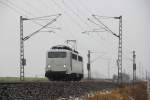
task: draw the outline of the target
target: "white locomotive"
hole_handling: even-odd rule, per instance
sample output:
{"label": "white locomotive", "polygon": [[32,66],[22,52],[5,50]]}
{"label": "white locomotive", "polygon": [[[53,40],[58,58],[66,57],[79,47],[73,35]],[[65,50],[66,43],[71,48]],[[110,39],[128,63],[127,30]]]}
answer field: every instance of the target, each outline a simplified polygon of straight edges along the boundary
{"label": "white locomotive", "polygon": [[74,50],[67,46],[63,45],[56,45],[58,46],[54,46],[47,52],[46,61],[46,70],[45,75],[48,79],[53,81],[58,80],[64,80],[69,81],[71,80],[76,81],[80,81],[83,77],[83,59],[79,54],[78,52]]}

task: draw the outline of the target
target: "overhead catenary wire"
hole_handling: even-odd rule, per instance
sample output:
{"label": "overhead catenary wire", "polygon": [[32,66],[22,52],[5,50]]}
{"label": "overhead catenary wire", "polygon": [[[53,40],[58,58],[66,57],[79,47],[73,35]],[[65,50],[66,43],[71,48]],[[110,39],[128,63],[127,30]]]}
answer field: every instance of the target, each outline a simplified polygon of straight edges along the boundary
{"label": "overhead catenary wire", "polygon": [[[94,24],[105,30],[109,32],[109,30],[107,30],[108,28],[107,29],[103,27],[97,23],[88,18],[89,21]],[[123,45],[127,45],[124,47],[128,47],[126,42],[123,37],[123,43],[126,43]],[[82,33],[91,32],[98,32],[96,31],[85,31]],[[115,18],[113,17],[108,17],[111,18]],[[100,32],[104,32],[106,31],[102,31]],[[101,23],[102,23],[102,22],[101,21]],[[126,50],[127,50],[127,49],[126,48]]]}
{"label": "overhead catenary wire", "polygon": [[[92,14],[91,10],[90,12],[87,6],[85,6],[85,4],[81,1],[83,0],[81,0],[77,2],[81,2],[77,4],[81,6],[80,7],[84,8],[85,12],[88,12],[91,16]],[[105,29],[101,31],[99,30],[99,32],[105,32],[104,30],[108,31],[108,30],[103,27],[100,28]],[[88,20],[95,24],[96,25],[100,25],[96,23],[88,18]],[[85,33],[88,32],[86,33],[91,32],[92,32],[93,31],[91,31],[85,31],[81,33]],[[77,11],[81,12],[78,10],[78,7],[76,7]],[[93,32],[98,32],[98,31],[92,30],[94,31]],[[71,3],[74,4],[75,7],[75,3]],[[81,14],[83,15],[82,12]],[[88,24],[88,26],[89,26],[89,25]]]}
{"label": "overhead catenary wire", "polygon": [[[91,37],[93,40],[101,46],[103,46],[105,49],[111,46],[107,46],[110,45],[110,43],[109,45],[107,41],[107,44],[107,45],[100,45],[99,42],[101,42],[96,39],[92,37]],[[111,49],[107,49],[108,51],[107,52],[113,51]],[[106,44],[106,42],[104,42],[105,44]],[[117,48],[116,47],[116,49],[117,49]]]}
{"label": "overhead catenary wire", "polygon": [[[51,24],[52,22],[51,22],[43,26],[44,26],[27,37],[24,38],[21,38],[22,39],[22,41],[25,40],[29,39],[31,36],[35,35],[36,33],[39,32],[41,29],[49,25],[49,24]],[[2,4],[10,8],[12,8],[12,10],[14,10],[15,12],[22,15],[22,13],[20,11],[18,11],[18,9],[17,10],[15,8],[7,4],[8,3],[0,2]],[[20,76],[20,79],[22,79],[23,78],[24,81],[24,68],[21,67],[21,71],[23,69],[23,71],[22,72],[20,72],[21,74],[20,75],[22,75],[23,72],[23,76]],[[21,53],[20,53],[21,54],[21,57],[22,57],[22,54],[24,55],[24,53],[22,53],[23,52],[25,51],[20,49]],[[29,20],[30,19],[24,18],[24,20]],[[21,48],[23,48],[23,45],[20,45]],[[22,59],[24,59],[24,58],[21,58],[21,60],[20,61],[22,61]],[[22,18],[21,16],[20,18]],[[25,16],[27,17],[26,15]],[[14,6],[14,5],[13,5]],[[24,14],[23,14],[24,15]],[[21,20],[21,19],[20,19]],[[23,19],[22,19],[23,20]],[[54,20],[55,21],[55,20]],[[21,42],[22,43],[22,42]],[[23,66],[24,66],[24,65]]]}
{"label": "overhead catenary wire", "polygon": [[[104,57],[103,56],[107,54],[106,52],[104,53],[104,52],[101,52],[101,53],[103,53],[102,55],[100,55],[94,59],[92,60],[91,61],[92,64],[95,61],[99,59],[104,59]],[[97,54],[98,52],[91,52],[91,53],[96,53]],[[99,52],[100,53],[100,52]]]}
{"label": "overhead catenary wire", "polygon": [[[82,30],[84,28],[80,25],[81,24],[77,22],[64,8],[63,10],[63,7],[58,3],[54,0],[51,0],[57,7],[58,8],[63,12],[65,12],[63,13],[67,15],[67,17],[72,21],[70,22],[75,22],[73,23],[77,25],[76,26]],[[72,38],[77,38],[72,32],[72,30],[71,32],[69,28],[68,31],[70,31],[70,32],[72,36]]]}
{"label": "overhead catenary wire", "polygon": [[[81,0],[80,3],[76,0],[74,1],[75,0],[70,0],[70,1],[78,13],[79,13],[81,14],[79,15],[84,15],[82,16],[87,15],[86,11],[87,13],[87,10],[84,11],[78,8],[83,8],[82,4],[81,6]],[[80,12],[81,12],[82,13],[80,13]]]}
{"label": "overhead catenary wire", "polygon": [[28,16],[28,18],[29,18],[29,17]]}
{"label": "overhead catenary wire", "polygon": [[[114,18],[116,17],[112,17],[102,16],[98,16],[104,19]],[[86,31],[89,32],[99,32],[97,31]],[[124,40],[123,38],[123,42],[125,42],[125,44],[127,44]],[[101,32],[105,32],[103,31],[98,31]],[[117,36],[118,38],[118,35],[114,35]],[[124,46],[126,47],[128,46]],[[109,32],[109,31],[108,30],[108,32]],[[125,51],[126,51],[126,50],[125,49]]]}
{"label": "overhead catenary wire", "polygon": [[104,16],[94,15],[96,16],[103,19],[111,19],[116,17],[114,17]]}
{"label": "overhead catenary wire", "polygon": [[[25,16],[27,18],[29,17],[25,14],[21,12],[25,12],[25,13],[28,13],[30,15],[30,13],[28,13],[27,11],[21,9],[23,9],[15,5],[15,4],[12,3],[13,3],[7,0],[7,1],[9,4],[3,2],[0,2],[15,11],[15,12],[18,13],[19,15],[22,15]],[[15,8],[12,7],[10,5],[14,6]],[[31,14],[33,17],[34,15]],[[21,10],[21,11],[18,11]],[[10,4],[10,5],[9,4]],[[18,9],[19,9],[19,10]]]}
{"label": "overhead catenary wire", "polygon": [[[33,11],[33,8],[35,13],[36,11],[39,15],[40,12],[40,15],[44,12],[40,10],[42,9],[39,9],[32,4],[30,3],[26,0],[25,0],[20,1],[24,3],[22,4],[27,4],[25,5],[29,7],[27,8],[31,8]],[[42,0],[40,0],[40,1],[41,1]],[[38,1],[38,3],[39,3],[39,2]],[[41,4],[41,3],[40,2],[40,4]]]}
{"label": "overhead catenary wire", "polygon": [[96,20],[99,22],[100,25],[101,23],[102,27],[103,25],[106,30],[107,31],[115,36],[119,38],[119,43],[118,54],[118,58],[117,62],[118,60],[117,66],[118,64],[118,82],[119,84],[122,83],[122,16],[118,17],[113,17],[111,18],[118,19],[119,19],[119,35],[118,35],[111,30],[110,29],[109,27],[104,24],[102,23],[104,22],[100,22],[102,21],[98,18],[97,17],[96,15],[92,15],[95,19]]}
{"label": "overhead catenary wire", "polygon": [[[56,0],[55,3],[56,5]],[[60,8],[60,7],[59,6],[59,8]]]}
{"label": "overhead catenary wire", "polygon": [[115,33],[111,30],[104,24],[101,22],[103,21],[101,21],[94,15],[92,15],[98,22],[104,26],[106,30],[107,30],[115,36],[118,37],[120,36],[116,35],[116,33]]}
{"label": "overhead catenary wire", "polygon": [[[107,42],[102,42],[106,44],[107,43],[107,45],[103,45],[100,45],[99,42],[101,41],[99,41],[93,37],[90,37],[90,38],[101,46],[104,46],[102,47],[107,48],[111,46],[107,46],[111,44]],[[110,48],[109,50],[111,50]],[[91,30],[91,32],[92,32],[92,31]],[[98,31],[98,33],[99,33],[99,32]],[[116,49],[117,49],[117,48],[116,47]]]}
{"label": "overhead catenary wire", "polygon": [[100,28],[106,30],[104,31],[108,31],[109,30],[101,26],[100,25],[89,18],[88,17],[88,21],[89,21],[94,24],[99,26]]}
{"label": "overhead catenary wire", "polygon": [[16,9],[12,7],[8,4],[4,2],[0,1],[1,4],[11,9],[15,12],[20,15],[23,15],[27,17],[26,15]]}
{"label": "overhead catenary wire", "polygon": [[25,10],[17,5],[16,5],[12,2],[8,0],[5,1],[12,5],[19,9],[20,9],[24,12],[35,17],[33,14]]}
{"label": "overhead catenary wire", "polygon": [[[75,15],[80,19],[80,21],[82,21],[89,29],[90,27],[89,24],[86,21],[84,21],[84,19],[81,17],[81,14],[78,14],[80,11],[77,7],[75,7],[75,3],[72,2],[71,0],[70,2],[72,2],[73,5],[76,10],[76,11],[71,8],[65,1],[65,0],[63,0],[63,4]],[[78,11],[76,12],[76,11]],[[78,13],[77,13],[78,12]]]}
{"label": "overhead catenary wire", "polygon": [[[115,18],[117,17],[112,17],[102,16],[96,15],[92,15],[95,16],[96,19],[96,16],[99,16],[101,18],[105,17],[106,18]],[[123,37],[122,39],[123,43],[125,43],[127,45],[126,42],[126,41]],[[105,24],[101,23],[103,22],[97,19],[103,26]],[[108,29],[108,31],[113,32],[107,27],[106,25],[106,29]],[[114,34],[113,35],[117,36],[119,35],[115,35],[115,33],[113,31]],[[128,47],[128,46],[124,46],[127,47]]]}
{"label": "overhead catenary wire", "polygon": [[[103,19],[104,18],[110,19],[115,18],[117,17],[113,17],[103,16],[95,15],[93,16],[98,16],[98,17]],[[89,21],[97,25],[100,25],[98,24],[93,21],[89,19]],[[126,41],[123,37],[122,39],[125,44],[126,44]],[[106,25],[106,30],[110,31],[108,27]],[[104,25],[102,22],[102,21],[99,20],[102,25]],[[123,36],[125,36],[126,37],[124,33]],[[114,32],[113,31],[113,33],[114,33]]]}
{"label": "overhead catenary wire", "polygon": [[[70,21],[76,22],[74,23],[78,26],[76,27],[80,27],[82,31],[83,27],[79,24],[81,23],[79,23],[75,20],[73,18],[70,14],[65,11],[63,11],[64,13],[68,15],[68,17],[72,20]],[[52,0],[55,5],[56,3],[56,6],[62,10],[63,9],[56,1]],[[70,34],[71,32],[71,36],[72,34],[74,38],[75,37],[74,34],[73,35],[71,31]],[[77,40],[77,37],[76,38]],[[84,46],[84,45],[83,44],[83,46]]]}
{"label": "overhead catenary wire", "polygon": [[[26,16],[24,17],[29,18],[27,15],[22,13],[23,12],[25,13],[26,13],[31,16],[34,17],[36,16],[33,16],[35,15],[25,10],[18,6],[17,6],[13,3],[8,0],[7,1],[7,2],[16,8],[22,11],[22,12],[18,11],[19,10],[17,10],[13,8],[13,10],[21,15]],[[40,26],[44,26],[36,21],[35,22],[36,18],[35,18],[35,20],[32,20],[31,21],[36,24]],[[50,16],[43,16],[46,17],[56,16],[56,13],[55,15],[50,15],[52,16],[48,15]],[[9,6],[8,3],[7,6]],[[8,7],[11,8],[13,7]],[[45,20],[44,18],[43,20]],[[38,18],[38,17],[37,16],[37,18]],[[39,16],[39,18],[40,18],[40,17]],[[42,18],[42,17],[41,16],[41,18]],[[31,19],[32,19],[32,18],[31,17]],[[48,20],[48,19],[47,18],[47,20]]]}
{"label": "overhead catenary wire", "polygon": [[[85,0],[79,0],[77,1],[81,3],[79,3],[85,10],[86,11],[91,15],[93,14],[93,12],[89,10],[88,6],[84,5],[86,4],[82,2]],[[86,0],[86,2],[87,2],[87,1]]]}
{"label": "overhead catenary wire", "polygon": [[[90,38],[97,43],[101,42],[96,39],[92,37]],[[107,42],[107,44],[108,45],[101,45],[99,46],[104,46],[102,47],[107,48],[111,46],[106,46],[111,44]],[[105,44],[106,44],[106,42],[104,42]],[[111,50],[110,48],[109,50]],[[116,47],[116,49],[117,49],[117,48]]]}
{"label": "overhead catenary wire", "polygon": [[[19,11],[18,10],[18,9],[12,7],[6,3],[5,3],[1,1],[0,2],[0,3],[4,5],[12,10],[18,14],[21,15],[26,16],[24,17],[29,18],[28,16]],[[32,22],[37,24],[43,27],[44,25],[39,24],[36,22],[31,20]],[[48,31],[43,31],[46,32],[52,32],[54,31],[50,31],[46,30]],[[50,28],[52,29],[52,27],[47,27]],[[48,17],[48,16],[47,15],[47,17]],[[54,28],[53,27],[53,29],[54,29]]]}
{"label": "overhead catenary wire", "polygon": [[57,16],[59,14],[54,14],[56,15],[51,15],[39,17],[29,18],[27,19],[32,20],[50,20],[48,19],[44,19],[48,17],[49,18],[53,16]]}
{"label": "overhead catenary wire", "polygon": [[81,22],[82,22],[89,27],[90,27],[88,23],[83,20],[85,19],[81,19],[83,18],[77,13],[68,5],[65,3],[65,0],[63,3],[67,9],[68,9],[75,15],[79,18]]}
{"label": "overhead catenary wire", "polygon": [[[51,24],[56,21],[59,16],[60,18],[61,14],[58,14],[56,17],[56,18],[55,18],[49,22],[47,24],[43,26],[39,29],[34,32],[28,36],[26,36],[23,40],[25,41],[30,38],[34,35],[36,34],[41,30]],[[29,18],[29,20],[30,20],[30,19]]]}
{"label": "overhead catenary wire", "polygon": [[[40,19],[42,20],[41,18],[45,17],[46,18],[47,17],[57,16],[57,14],[53,14],[53,15],[47,15],[48,16],[36,17],[34,16],[34,18],[32,20],[34,20],[34,19],[39,19],[40,20]],[[27,1],[22,1],[25,2],[26,5],[29,6],[33,9],[34,7],[35,11],[37,11],[39,9],[35,8],[34,6],[29,3]],[[45,7],[45,3],[43,3],[43,0],[40,0],[41,3],[40,4],[42,4],[42,7]],[[52,7],[49,7],[47,6],[48,8],[47,9],[52,9]],[[43,10],[42,12],[46,10]],[[41,13],[38,11],[38,13]],[[48,19],[45,19],[45,20],[48,20]],[[44,6],[43,5],[44,5]],[[44,19],[43,19],[44,20]]]}
{"label": "overhead catenary wire", "polygon": [[67,15],[68,15],[69,18],[76,23],[76,24],[80,29],[84,29],[83,28],[80,24],[80,22],[79,24],[76,20],[75,21],[73,17],[71,17],[69,13],[68,13],[64,10],[63,9],[55,0],[51,0],[55,5]]}
{"label": "overhead catenary wire", "polygon": [[49,3],[46,3],[42,0],[39,1],[41,2],[42,6],[46,8],[44,11],[47,10],[45,11],[49,12],[49,10],[53,9],[54,11],[53,7],[51,7],[47,5]]}
{"label": "overhead catenary wire", "polygon": [[[48,30],[48,28],[60,30],[60,28],[58,27],[46,27]],[[48,20],[46,19],[37,19],[40,20]],[[30,4],[26,2],[28,6],[29,5],[32,6]],[[46,17],[50,17],[48,16],[43,16]],[[31,21],[34,20],[33,18]],[[37,20],[36,17],[35,20]],[[52,16],[53,16],[53,15],[52,14]],[[54,16],[55,16],[55,15],[54,14]]]}
{"label": "overhead catenary wire", "polygon": [[[102,27],[103,26],[95,22],[89,18],[88,19],[89,21],[94,24],[98,26],[98,27],[100,27],[95,30],[89,31],[85,31],[81,33],[87,34],[91,32],[97,32],[95,33],[104,32],[109,32],[106,28]],[[104,41],[105,44],[107,42],[109,45],[110,43],[109,44],[107,40],[105,43]],[[100,29],[100,30],[97,29],[101,28]],[[97,40],[97,42],[98,42],[98,41]],[[105,45],[105,47],[106,47],[106,46]]]}

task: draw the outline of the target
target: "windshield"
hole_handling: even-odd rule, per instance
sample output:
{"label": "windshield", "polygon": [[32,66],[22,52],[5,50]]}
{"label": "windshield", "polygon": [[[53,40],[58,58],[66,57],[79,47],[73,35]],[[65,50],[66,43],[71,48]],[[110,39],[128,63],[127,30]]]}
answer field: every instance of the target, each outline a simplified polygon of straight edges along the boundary
{"label": "windshield", "polygon": [[66,56],[66,52],[48,52],[48,58],[65,58]]}

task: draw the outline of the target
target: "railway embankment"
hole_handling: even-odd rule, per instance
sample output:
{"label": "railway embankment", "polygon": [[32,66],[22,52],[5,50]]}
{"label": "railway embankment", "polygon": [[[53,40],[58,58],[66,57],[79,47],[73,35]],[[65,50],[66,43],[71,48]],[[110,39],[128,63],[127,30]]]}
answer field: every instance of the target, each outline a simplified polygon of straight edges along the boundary
{"label": "railway embankment", "polygon": [[19,82],[15,83],[16,82],[12,83],[0,83],[0,100],[47,100],[59,98],[61,97],[61,98],[65,97],[65,98],[70,96],[75,97],[79,97],[84,95],[92,91],[110,90],[117,87],[116,86],[116,85],[112,83],[108,82]]}

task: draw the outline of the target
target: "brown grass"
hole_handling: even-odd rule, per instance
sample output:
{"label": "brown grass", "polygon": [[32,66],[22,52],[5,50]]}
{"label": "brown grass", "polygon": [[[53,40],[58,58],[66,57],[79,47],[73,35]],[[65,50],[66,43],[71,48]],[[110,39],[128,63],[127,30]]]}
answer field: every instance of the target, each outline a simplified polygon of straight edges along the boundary
{"label": "brown grass", "polygon": [[84,100],[147,100],[147,92],[146,90],[147,86],[146,88],[146,83],[139,83],[134,86],[123,85],[123,86],[119,88],[108,93],[104,92],[94,92],[89,94],[85,96],[84,95]]}

